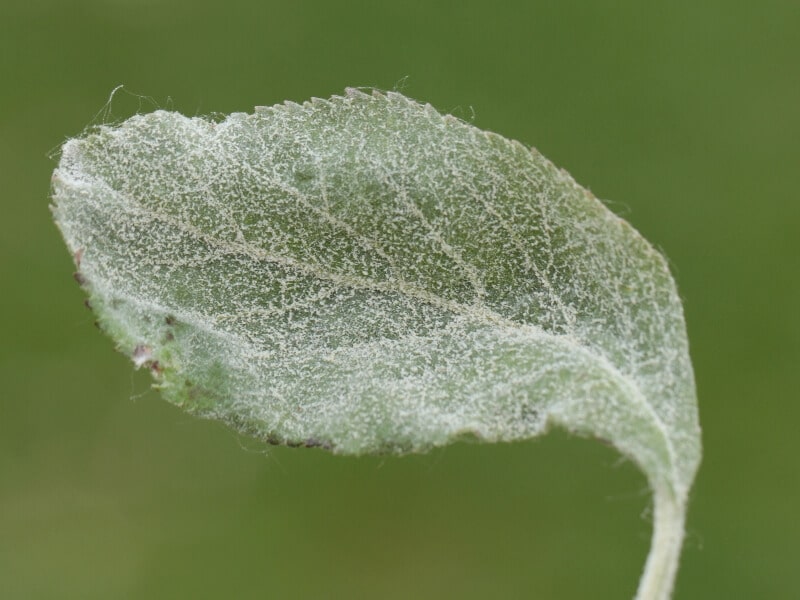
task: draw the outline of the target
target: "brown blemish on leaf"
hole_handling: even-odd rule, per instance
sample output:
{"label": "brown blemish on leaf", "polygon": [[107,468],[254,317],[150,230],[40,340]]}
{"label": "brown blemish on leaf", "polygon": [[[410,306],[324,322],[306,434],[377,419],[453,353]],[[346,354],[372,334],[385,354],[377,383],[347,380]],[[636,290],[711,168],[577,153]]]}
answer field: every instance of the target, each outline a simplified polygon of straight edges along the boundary
{"label": "brown blemish on leaf", "polygon": [[150,346],[143,344],[139,344],[134,349],[131,355],[134,365],[138,368],[150,364],[153,359],[152,349]]}

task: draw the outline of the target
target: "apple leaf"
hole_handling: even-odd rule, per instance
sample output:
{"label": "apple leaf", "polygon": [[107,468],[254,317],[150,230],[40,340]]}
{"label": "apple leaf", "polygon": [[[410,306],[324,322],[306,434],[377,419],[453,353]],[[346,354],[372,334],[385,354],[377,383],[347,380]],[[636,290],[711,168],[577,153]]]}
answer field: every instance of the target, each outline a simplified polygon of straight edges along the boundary
{"label": "apple leaf", "polygon": [[137,366],[148,366],[165,398],[195,414],[224,421],[243,432],[274,443],[324,447],[340,454],[418,452],[468,436],[488,441],[529,439],[554,426],[607,440],[644,470],[656,497],[654,542],[637,597],[668,599],[677,567],[686,501],[701,453],[695,390],[681,303],[665,260],[634,229],[537,152],[394,93],[382,94],[350,90],[342,97],[256,109],[253,114],[232,114],[222,121],[161,111],[135,116],[116,127],[102,126],[65,144],[53,180],[53,210],[100,325]]}

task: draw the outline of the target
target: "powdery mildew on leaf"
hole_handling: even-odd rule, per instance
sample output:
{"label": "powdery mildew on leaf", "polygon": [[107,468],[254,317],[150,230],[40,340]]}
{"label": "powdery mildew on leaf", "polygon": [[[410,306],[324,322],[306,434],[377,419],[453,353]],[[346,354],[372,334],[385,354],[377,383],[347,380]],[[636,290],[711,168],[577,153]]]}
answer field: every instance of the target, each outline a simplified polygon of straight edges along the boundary
{"label": "powdery mildew on leaf", "polygon": [[256,109],[254,114],[233,114],[221,122],[157,111],[67,142],[53,180],[54,212],[102,326],[136,363],[149,365],[166,399],[196,414],[225,421],[243,431],[277,443],[323,446],[342,453],[421,451],[468,434],[488,441],[530,438],[555,425],[608,440],[639,464],[653,484],[682,506],[699,462],[700,447],[694,385],[680,300],[664,259],[640,235],[536,151],[474,127],[394,93],[370,95],[352,89],[343,97]]}

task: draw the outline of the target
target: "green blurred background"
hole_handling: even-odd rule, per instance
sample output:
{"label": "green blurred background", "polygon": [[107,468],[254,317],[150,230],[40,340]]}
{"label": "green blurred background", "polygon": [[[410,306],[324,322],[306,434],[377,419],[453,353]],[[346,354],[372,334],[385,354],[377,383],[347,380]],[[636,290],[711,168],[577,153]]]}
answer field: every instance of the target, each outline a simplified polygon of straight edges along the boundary
{"label": "green blurred background", "polygon": [[[58,145],[90,124],[160,107],[192,114],[250,111],[254,106],[340,93],[348,85],[396,89],[478,125],[535,146],[630,221],[669,257],[683,295],[698,384],[705,455],[692,500],[676,599],[800,598],[797,564],[800,537],[799,400],[800,316],[800,181],[800,4],[797,0],[640,2],[435,2],[196,0],[0,0],[0,553],[0,598],[471,598],[632,598],[650,541],[649,500],[644,478],[606,446],[557,432],[534,442],[509,445],[460,444],[425,455],[400,458],[340,458],[319,451],[265,448],[214,423],[192,419],[166,403],[94,327],[71,275],[73,266],[48,212],[49,179]],[[120,83],[126,85],[106,107],[108,95]]]}

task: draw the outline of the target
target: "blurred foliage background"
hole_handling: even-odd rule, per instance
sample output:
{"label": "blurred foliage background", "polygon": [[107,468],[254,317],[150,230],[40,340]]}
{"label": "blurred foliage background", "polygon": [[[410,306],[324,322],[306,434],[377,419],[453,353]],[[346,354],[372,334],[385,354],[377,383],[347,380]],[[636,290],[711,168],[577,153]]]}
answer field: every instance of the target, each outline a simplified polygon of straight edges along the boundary
{"label": "blurred foliage background", "polygon": [[165,402],[95,328],[72,276],[72,264],[48,212],[49,178],[59,145],[91,124],[161,107],[196,114],[250,111],[253,106],[341,93],[346,85],[397,89],[466,120],[536,147],[631,222],[669,257],[683,294],[699,390],[705,457],[693,495],[676,599],[798,598],[800,400],[800,204],[797,200],[800,163],[800,4],[797,0],[641,2],[637,0],[593,2],[366,1],[178,0],[0,0],[0,562],[0,598],[476,598],[632,598],[649,544],[649,499],[644,478],[609,447],[558,433],[527,443],[497,446],[460,444],[424,456],[352,459],[331,456],[321,451],[263,447],[216,424],[190,418]]}

